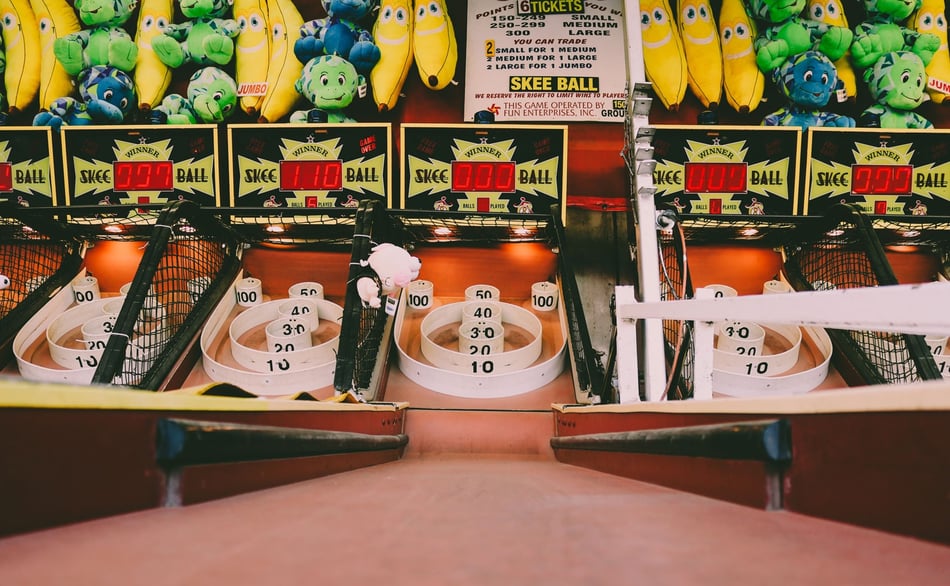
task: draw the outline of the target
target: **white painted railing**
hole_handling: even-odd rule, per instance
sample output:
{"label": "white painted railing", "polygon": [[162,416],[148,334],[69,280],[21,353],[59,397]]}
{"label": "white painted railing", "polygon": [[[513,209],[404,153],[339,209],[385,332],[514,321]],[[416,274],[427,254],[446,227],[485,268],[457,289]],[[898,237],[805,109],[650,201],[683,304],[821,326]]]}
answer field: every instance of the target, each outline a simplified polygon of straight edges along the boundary
{"label": "white painted railing", "polygon": [[[632,286],[616,287],[618,378],[620,402],[639,402],[639,379],[636,359],[630,364],[626,359],[637,354],[637,319],[658,324],[664,319],[694,321],[694,342],[696,350],[694,392],[694,398],[712,398],[712,366],[714,325],[718,322],[729,320],[827,328],[927,335],[950,335],[950,281],[912,285],[901,285],[768,295],[757,295],[714,298],[712,290],[697,288],[695,299],[667,301],[637,301]],[[666,384],[665,373],[649,372],[645,373],[645,394],[648,401],[660,400]],[[655,334],[659,328],[645,328],[645,347],[663,348],[662,332]]]}

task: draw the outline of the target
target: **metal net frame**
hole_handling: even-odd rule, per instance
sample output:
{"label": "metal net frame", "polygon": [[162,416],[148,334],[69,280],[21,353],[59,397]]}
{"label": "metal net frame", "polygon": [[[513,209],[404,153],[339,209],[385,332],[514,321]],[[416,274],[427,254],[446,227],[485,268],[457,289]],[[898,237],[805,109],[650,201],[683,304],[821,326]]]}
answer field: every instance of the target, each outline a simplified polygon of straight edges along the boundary
{"label": "metal net frame", "polygon": [[804,218],[789,216],[770,216],[766,219],[753,216],[705,216],[684,214],[677,216],[677,222],[686,240],[692,243],[727,244],[736,244],[760,246],[780,246],[788,241],[789,235],[802,224]]}
{"label": "metal net frame", "polygon": [[[867,287],[897,284],[897,280],[870,220],[854,205],[840,204],[830,209],[821,221],[804,223],[783,248],[785,273],[794,289],[801,291]],[[829,329],[828,333],[834,343],[839,371],[849,384],[887,384],[940,379],[941,375],[922,336],[857,330],[841,330]]]}
{"label": "metal net frame", "polygon": [[116,384],[158,391],[167,381],[180,357],[196,342],[204,323],[236,277],[241,267],[240,259],[244,244],[240,236],[211,212],[191,202],[181,201],[168,206],[151,222],[149,238],[143,255],[93,378],[93,383]]}
{"label": "metal net frame", "polygon": [[[660,299],[664,301],[690,299],[694,294],[688,266],[686,236],[676,215],[670,211],[662,211],[657,235],[660,273]],[[663,396],[669,400],[679,400],[693,398],[695,347],[693,336],[693,322],[686,320],[664,320],[662,325],[667,368],[667,381]]]}
{"label": "metal net frame", "polygon": [[348,250],[352,247],[357,212],[357,208],[282,208],[278,210],[271,208],[217,208],[216,213],[220,214],[242,238],[251,245],[282,247],[292,247],[297,250],[311,248],[326,250]]}
{"label": "metal net frame", "polygon": [[20,207],[4,206],[0,208],[0,277],[3,281],[0,291],[0,366],[10,358],[9,349],[13,339],[19,330],[49,299],[56,291],[69,284],[81,268],[84,246],[69,227],[54,218],[55,210],[25,209]]}

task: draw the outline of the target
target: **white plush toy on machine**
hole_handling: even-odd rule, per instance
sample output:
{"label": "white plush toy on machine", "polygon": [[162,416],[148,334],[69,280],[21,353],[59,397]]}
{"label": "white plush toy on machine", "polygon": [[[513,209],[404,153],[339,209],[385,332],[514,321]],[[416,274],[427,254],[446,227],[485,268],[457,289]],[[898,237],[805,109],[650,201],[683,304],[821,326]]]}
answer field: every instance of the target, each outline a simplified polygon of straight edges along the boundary
{"label": "white plush toy on machine", "polygon": [[357,279],[357,291],[365,306],[376,308],[381,307],[381,296],[389,294],[400,288],[405,287],[413,280],[418,278],[421,267],[420,259],[409,254],[406,250],[391,243],[383,243],[374,247],[366,261],[360,261],[361,266],[370,268],[376,276],[362,276]]}

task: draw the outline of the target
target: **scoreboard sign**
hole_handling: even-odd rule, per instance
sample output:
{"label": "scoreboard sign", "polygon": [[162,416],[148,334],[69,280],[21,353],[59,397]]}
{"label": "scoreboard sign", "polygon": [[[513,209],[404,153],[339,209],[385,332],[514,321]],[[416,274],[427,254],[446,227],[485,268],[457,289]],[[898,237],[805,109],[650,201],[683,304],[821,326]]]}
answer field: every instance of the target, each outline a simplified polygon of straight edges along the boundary
{"label": "scoreboard sign", "polygon": [[391,180],[391,124],[315,124],[229,125],[228,141],[231,160],[230,175],[231,205],[235,207],[301,207],[314,208],[357,207],[360,199],[374,198],[390,204]]}
{"label": "scoreboard sign", "polygon": [[487,125],[449,125],[403,124],[401,128],[401,146],[402,207],[406,209],[487,213],[549,214],[552,206],[563,202],[566,185],[567,153],[567,126]]}
{"label": "scoreboard sign", "polygon": [[808,144],[808,186],[804,213],[819,216],[836,203],[851,203],[859,205],[866,214],[877,216],[913,216],[950,217],[950,131],[933,129],[922,131],[883,129],[810,129]]}
{"label": "scoreboard sign", "polygon": [[192,125],[184,126],[150,125],[146,126],[64,126],[61,130],[65,175],[66,205],[163,204],[180,199],[187,199],[205,206],[220,206],[217,152],[217,127],[213,125]]}
{"label": "scoreboard sign", "polygon": [[2,127],[0,131],[0,201],[8,201],[25,207],[54,205],[57,192],[52,163],[52,129],[47,127]]}
{"label": "scoreboard sign", "polygon": [[657,162],[653,176],[656,189],[655,204],[671,206],[680,214],[719,216],[793,215],[797,210],[798,191],[799,151],[801,144],[801,130],[797,128],[770,128],[714,126],[656,126],[653,140],[654,158]]}

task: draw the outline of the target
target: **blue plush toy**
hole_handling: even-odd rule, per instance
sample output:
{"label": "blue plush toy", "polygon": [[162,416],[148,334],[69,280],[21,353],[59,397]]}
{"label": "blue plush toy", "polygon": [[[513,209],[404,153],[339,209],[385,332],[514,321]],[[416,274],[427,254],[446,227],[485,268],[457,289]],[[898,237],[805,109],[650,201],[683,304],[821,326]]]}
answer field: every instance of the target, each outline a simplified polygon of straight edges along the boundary
{"label": "blue plush toy", "polygon": [[923,129],[934,127],[931,122],[919,114],[913,111],[925,101],[927,81],[924,64],[920,56],[910,51],[900,51],[885,54],[876,60],[872,66],[865,70],[864,77],[871,95],[876,103],[865,110],[860,116],[861,125],[866,127]]}
{"label": "blue plush toy", "polygon": [[855,119],[820,110],[826,106],[837,87],[837,78],[835,66],[827,56],[818,51],[807,51],[792,57],[772,72],[773,82],[780,88],[790,104],[766,116],[762,124],[768,126],[800,126],[804,128],[814,126],[852,127],[856,126]]}
{"label": "blue plush toy", "polygon": [[322,0],[322,4],[328,16],[324,19],[318,19],[307,22],[300,28],[300,38],[295,42],[294,51],[300,63],[309,63],[311,59],[323,55],[337,55],[351,62],[359,73],[368,74],[380,59],[380,50],[375,44],[370,31],[360,26],[360,22],[373,12],[377,5],[376,0]]}
{"label": "blue plush toy", "polygon": [[83,71],[77,79],[77,85],[81,100],[69,97],[57,98],[51,105],[49,111],[41,112],[34,117],[33,125],[38,126],[50,126],[57,130],[63,125],[116,124],[123,122],[136,103],[135,98],[134,84],[130,76],[118,68],[107,66],[93,66]]}

